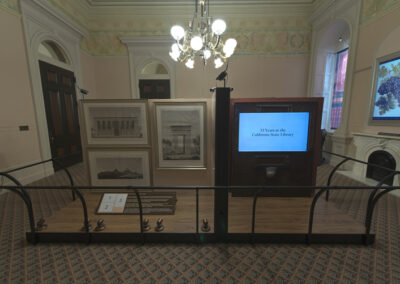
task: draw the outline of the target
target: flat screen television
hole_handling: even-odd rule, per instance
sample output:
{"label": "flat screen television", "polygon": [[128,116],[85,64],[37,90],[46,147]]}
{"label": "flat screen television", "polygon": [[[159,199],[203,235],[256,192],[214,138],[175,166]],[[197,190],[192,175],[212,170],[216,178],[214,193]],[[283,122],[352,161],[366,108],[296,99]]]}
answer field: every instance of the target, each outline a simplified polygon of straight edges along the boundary
{"label": "flat screen television", "polygon": [[308,143],[309,123],[310,116],[309,112],[271,112],[267,113],[239,113],[239,123],[238,152],[306,152]]}
{"label": "flat screen television", "polygon": [[400,122],[400,52],[381,57],[376,60],[372,92],[371,97],[371,106],[369,123],[373,125],[393,125],[398,126]]}

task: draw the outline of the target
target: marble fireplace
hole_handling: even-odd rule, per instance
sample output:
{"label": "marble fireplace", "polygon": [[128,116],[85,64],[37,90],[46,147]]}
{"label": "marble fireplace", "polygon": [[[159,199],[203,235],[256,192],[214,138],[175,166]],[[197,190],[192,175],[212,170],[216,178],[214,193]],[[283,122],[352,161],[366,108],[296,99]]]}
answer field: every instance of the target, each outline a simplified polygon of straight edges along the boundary
{"label": "marble fireplace", "polygon": [[[353,133],[353,142],[356,148],[356,153],[355,158],[359,160],[380,164],[380,165],[400,171],[400,137],[398,136],[381,135],[364,133]],[[376,185],[381,176],[385,176],[387,172],[374,168],[372,168],[367,165],[359,163],[354,163],[351,173],[347,172],[347,175],[351,174],[352,177],[371,185]],[[395,186],[399,186],[399,176],[395,176],[392,182],[389,179],[389,184],[391,183]],[[396,191],[396,195],[400,195],[400,190]]]}

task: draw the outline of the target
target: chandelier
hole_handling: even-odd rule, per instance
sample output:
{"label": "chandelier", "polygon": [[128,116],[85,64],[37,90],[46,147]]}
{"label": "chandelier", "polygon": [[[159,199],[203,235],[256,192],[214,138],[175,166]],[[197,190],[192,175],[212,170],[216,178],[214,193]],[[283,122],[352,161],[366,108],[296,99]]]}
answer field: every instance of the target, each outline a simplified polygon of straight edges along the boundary
{"label": "chandelier", "polygon": [[195,0],[195,12],[192,20],[189,24],[188,28],[185,32],[184,28],[178,25],[174,25],[171,29],[171,36],[175,39],[175,43],[171,47],[170,56],[174,61],[185,62],[186,67],[191,69],[194,68],[195,57],[200,57],[205,65],[208,59],[213,58],[214,60],[215,68],[220,68],[229,57],[233,54],[237,44],[236,40],[232,38],[227,39],[223,44],[221,36],[224,32],[226,28],[226,23],[221,19],[217,19],[212,22],[212,18],[209,14],[209,0]]}

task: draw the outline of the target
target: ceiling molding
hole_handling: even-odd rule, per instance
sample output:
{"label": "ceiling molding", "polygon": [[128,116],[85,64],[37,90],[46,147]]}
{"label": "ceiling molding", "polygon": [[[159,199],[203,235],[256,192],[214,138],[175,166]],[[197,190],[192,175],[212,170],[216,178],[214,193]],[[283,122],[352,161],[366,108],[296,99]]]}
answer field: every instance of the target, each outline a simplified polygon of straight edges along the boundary
{"label": "ceiling molding", "polygon": [[[309,16],[312,12],[311,6],[302,4],[284,4],[276,5],[256,4],[243,6],[241,5],[232,5],[228,6],[215,4],[215,5],[210,6],[210,13],[212,17],[219,17],[221,16],[226,17],[233,16],[237,17],[260,16]],[[117,16],[124,15],[147,16],[192,17],[194,10],[193,5],[165,6],[146,6],[93,6],[90,10],[90,16]]]}
{"label": "ceiling molding", "polygon": [[24,4],[28,5],[35,6],[35,5],[41,9],[51,17],[52,17],[63,23],[64,25],[82,37],[87,37],[88,35],[88,31],[83,27],[77,24],[62,12],[58,9],[44,0],[23,0],[21,5],[25,5]]}
{"label": "ceiling molding", "polygon": [[[87,0],[87,3],[92,6],[179,6],[183,5],[192,6],[194,5],[194,1],[190,0],[135,0],[120,0],[116,1],[108,0]],[[228,1],[222,0],[213,0],[211,5],[222,5],[226,6],[239,5],[247,5],[259,4],[263,5],[268,4],[268,5],[297,4],[307,4],[305,5],[313,4],[320,0],[232,0]]]}

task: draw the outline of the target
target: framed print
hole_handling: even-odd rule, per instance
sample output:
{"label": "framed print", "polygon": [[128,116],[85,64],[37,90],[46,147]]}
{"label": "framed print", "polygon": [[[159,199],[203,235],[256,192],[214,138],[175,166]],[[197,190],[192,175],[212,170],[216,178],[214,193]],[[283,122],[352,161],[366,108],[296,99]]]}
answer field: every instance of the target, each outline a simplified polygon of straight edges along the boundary
{"label": "framed print", "polygon": [[88,151],[88,157],[91,186],[151,186],[150,175],[149,151],[145,150],[129,150],[123,149],[103,150],[93,149]]}
{"label": "framed print", "polygon": [[171,103],[155,103],[156,124],[157,138],[158,168],[205,168],[205,133],[204,128],[206,124],[206,102],[181,102],[175,102]]}
{"label": "framed print", "polygon": [[101,145],[110,144],[121,144],[125,145],[134,144],[139,144],[144,145],[148,144],[147,108],[147,102],[143,100],[105,100],[97,101],[83,101],[83,112],[85,120],[85,126],[87,141],[87,145],[97,144]]}
{"label": "framed print", "polygon": [[369,123],[373,125],[400,125],[400,52],[379,58],[376,60],[371,100],[370,118]]}

